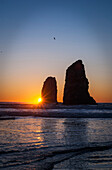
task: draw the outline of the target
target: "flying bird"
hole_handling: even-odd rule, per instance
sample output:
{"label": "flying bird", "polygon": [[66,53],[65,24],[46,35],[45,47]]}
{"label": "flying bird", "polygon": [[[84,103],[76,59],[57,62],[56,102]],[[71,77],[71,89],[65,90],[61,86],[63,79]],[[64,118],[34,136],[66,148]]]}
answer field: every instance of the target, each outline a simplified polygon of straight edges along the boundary
{"label": "flying bird", "polygon": [[54,40],[57,40],[55,39],[57,38],[53,37]]}

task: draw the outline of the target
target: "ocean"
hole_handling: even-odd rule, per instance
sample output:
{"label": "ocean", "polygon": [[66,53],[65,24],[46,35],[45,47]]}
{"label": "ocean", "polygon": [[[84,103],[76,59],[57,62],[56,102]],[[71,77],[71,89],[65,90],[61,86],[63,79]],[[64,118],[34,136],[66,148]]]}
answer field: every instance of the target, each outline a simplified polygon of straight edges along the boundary
{"label": "ocean", "polygon": [[85,169],[83,170],[92,169],[112,169],[112,103],[100,103],[97,105],[89,105],[67,106],[63,106],[62,104],[56,105],[43,106],[39,107],[37,106],[18,103],[0,103],[0,168],[9,170],[16,169],[23,169],[52,170],[61,169],[73,170]]}

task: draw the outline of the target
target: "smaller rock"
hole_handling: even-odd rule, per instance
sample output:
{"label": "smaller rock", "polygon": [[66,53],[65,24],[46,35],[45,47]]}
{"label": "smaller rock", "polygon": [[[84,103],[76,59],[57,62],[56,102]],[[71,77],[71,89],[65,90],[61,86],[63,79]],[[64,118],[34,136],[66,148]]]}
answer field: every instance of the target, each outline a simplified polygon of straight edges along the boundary
{"label": "smaller rock", "polygon": [[55,77],[48,77],[45,81],[43,85],[42,91],[41,92],[41,96],[43,100],[44,103],[57,103],[57,83]]}

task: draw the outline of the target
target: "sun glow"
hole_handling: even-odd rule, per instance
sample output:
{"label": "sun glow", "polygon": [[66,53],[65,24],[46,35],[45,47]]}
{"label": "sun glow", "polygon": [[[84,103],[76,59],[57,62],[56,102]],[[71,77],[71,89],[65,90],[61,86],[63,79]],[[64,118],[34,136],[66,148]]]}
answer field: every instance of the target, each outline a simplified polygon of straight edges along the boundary
{"label": "sun glow", "polygon": [[41,103],[42,102],[42,98],[38,98],[38,103]]}

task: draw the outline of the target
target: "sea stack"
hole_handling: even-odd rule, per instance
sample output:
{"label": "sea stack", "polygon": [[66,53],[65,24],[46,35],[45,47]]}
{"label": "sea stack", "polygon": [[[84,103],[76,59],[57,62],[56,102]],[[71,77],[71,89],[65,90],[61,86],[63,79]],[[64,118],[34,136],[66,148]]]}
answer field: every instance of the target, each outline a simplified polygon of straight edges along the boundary
{"label": "sea stack", "polygon": [[82,62],[82,60],[78,60],[67,68],[66,73],[65,85],[64,89],[63,104],[67,105],[71,105],[86,104],[96,104],[96,102],[90,95],[88,91],[89,85],[88,79],[86,78],[84,66]]}
{"label": "sea stack", "polygon": [[43,85],[43,87],[41,93],[42,98],[44,103],[57,103],[57,83],[55,77],[48,77],[45,81]]}

